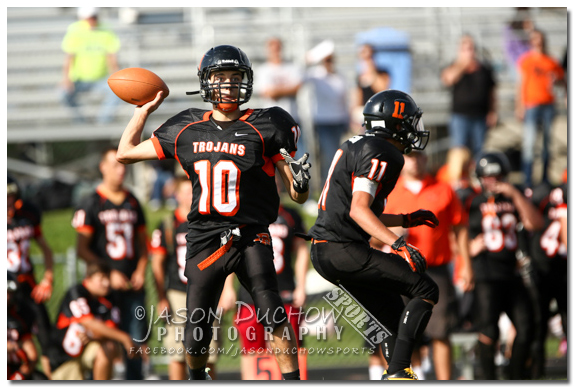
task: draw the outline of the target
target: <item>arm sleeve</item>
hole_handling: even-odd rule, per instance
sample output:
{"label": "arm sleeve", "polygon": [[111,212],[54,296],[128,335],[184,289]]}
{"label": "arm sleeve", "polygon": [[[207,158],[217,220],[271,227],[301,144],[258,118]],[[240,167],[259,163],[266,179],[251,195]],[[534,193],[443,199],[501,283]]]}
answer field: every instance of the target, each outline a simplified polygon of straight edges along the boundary
{"label": "arm sleeve", "polygon": [[183,123],[185,123],[180,113],[167,121],[154,131],[151,137],[151,140],[154,146],[157,155],[160,160],[167,159],[171,159],[175,158],[175,152],[176,142],[179,135],[186,127]]}
{"label": "arm sleeve", "polygon": [[76,210],[73,217],[72,221],[72,225],[77,232],[84,232],[93,233],[95,226],[95,221],[96,221],[91,200],[92,196],[84,200]]}
{"label": "arm sleeve", "polygon": [[353,173],[354,177],[364,177],[370,180],[373,180],[380,183],[386,174],[390,173],[393,168],[394,163],[389,161],[386,155],[373,148],[375,147],[369,146],[363,147],[359,155],[355,160],[355,164]]}
{"label": "arm sleeve", "polygon": [[284,109],[277,107],[275,107],[270,109],[270,119],[275,127],[276,131],[270,131],[265,135],[270,137],[266,141],[265,147],[266,147],[265,153],[267,157],[271,158],[274,163],[283,159],[279,151],[282,147],[293,157],[297,149],[297,141],[301,134],[299,127],[292,117]]}

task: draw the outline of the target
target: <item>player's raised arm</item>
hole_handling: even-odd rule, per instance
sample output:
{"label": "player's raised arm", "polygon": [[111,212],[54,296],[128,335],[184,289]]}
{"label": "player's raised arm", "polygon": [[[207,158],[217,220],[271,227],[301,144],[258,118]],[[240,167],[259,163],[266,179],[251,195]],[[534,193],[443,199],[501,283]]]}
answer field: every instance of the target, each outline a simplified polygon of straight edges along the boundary
{"label": "player's raised arm", "polygon": [[141,142],[141,136],[148,117],[152,113],[160,106],[163,101],[163,92],[160,90],[154,100],[141,106],[136,107],[133,115],[123,133],[119,143],[116,158],[120,163],[129,164],[145,160],[154,160],[159,158],[150,139]]}

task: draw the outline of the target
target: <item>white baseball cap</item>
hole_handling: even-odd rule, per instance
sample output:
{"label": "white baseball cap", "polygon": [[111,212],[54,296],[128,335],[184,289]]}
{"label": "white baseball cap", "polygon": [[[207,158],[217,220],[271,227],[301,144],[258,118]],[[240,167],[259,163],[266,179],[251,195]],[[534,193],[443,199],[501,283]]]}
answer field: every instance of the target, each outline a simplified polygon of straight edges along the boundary
{"label": "white baseball cap", "polygon": [[335,48],[335,43],[331,40],[325,40],[320,43],[311,49],[306,53],[307,62],[313,64],[317,64],[324,59],[334,54]]}
{"label": "white baseball cap", "polygon": [[98,7],[79,7],[77,11],[77,15],[79,19],[86,19],[92,17],[97,16],[99,9]]}

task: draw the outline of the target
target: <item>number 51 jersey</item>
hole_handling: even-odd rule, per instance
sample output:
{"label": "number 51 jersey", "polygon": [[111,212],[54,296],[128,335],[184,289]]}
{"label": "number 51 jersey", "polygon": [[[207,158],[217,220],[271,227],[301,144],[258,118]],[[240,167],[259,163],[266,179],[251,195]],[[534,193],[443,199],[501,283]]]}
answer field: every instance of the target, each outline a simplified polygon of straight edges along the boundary
{"label": "number 51 jersey", "polygon": [[318,204],[318,217],[315,224],[310,231],[310,235],[318,240],[325,240],[333,242],[369,242],[370,237],[349,215],[353,193],[354,178],[359,177],[365,177],[378,183],[374,200],[370,208],[379,218],[385,207],[385,199],[394,188],[404,164],[403,155],[398,149],[384,138],[373,135],[364,135],[353,137],[346,141],[335,154]]}
{"label": "number 51 jersey", "polygon": [[243,112],[243,116],[226,129],[222,129],[210,118],[214,112],[192,108],[184,111],[171,118],[155,131],[151,139],[159,159],[176,158],[191,181],[193,188],[193,200],[188,219],[188,259],[201,250],[223,231],[242,225],[269,225],[277,219],[279,204],[279,198],[275,181],[275,163],[283,159],[279,151],[283,147],[293,156],[297,149],[296,145],[300,132],[298,126],[289,114],[281,108],[275,107],[267,109],[249,109]]}

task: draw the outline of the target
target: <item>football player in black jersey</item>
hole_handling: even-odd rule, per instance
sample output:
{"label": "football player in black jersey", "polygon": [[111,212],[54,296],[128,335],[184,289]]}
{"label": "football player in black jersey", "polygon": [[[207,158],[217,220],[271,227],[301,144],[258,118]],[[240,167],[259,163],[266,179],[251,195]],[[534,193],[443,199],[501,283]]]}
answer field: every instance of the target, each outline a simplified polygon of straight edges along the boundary
{"label": "football player in black jersey", "polygon": [[[198,70],[200,81],[200,94],[205,101],[212,104],[214,110],[187,109],[173,116],[154,132],[152,138],[141,142],[141,136],[147,117],[159,107],[163,99],[162,92],[158,92],[156,99],[136,109],[121,138],[117,158],[123,163],[132,163],[144,160],[176,158],[192,182],[193,190],[193,201],[188,218],[186,265],[185,274],[187,278],[187,307],[189,312],[196,310],[206,315],[188,320],[185,337],[186,357],[192,379],[205,379],[206,351],[210,342],[212,321],[226,277],[233,272],[250,292],[260,310],[272,312],[263,324],[273,329],[272,347],[283,350],[276,354],[284,379],[299,379],[295,335],[288,340],[281,337],[284,328],[291,330],[278,291],[268,227],[278,217],[279,199],[274,178],[277,167],[291,199],[300,204],[308,198],[309,182],[307,155],[298,160],[293,160],[301,130],[291,116],[281,108],[240,110],[240,106],[248,101],[252,93],[253,75],[250,62],[246,54],[235,46],[223,45],[208,50],[201,60]],[[203,336],[191,335],[197,327]],[[275,319],[268,318],[276,312]]]}
{"label": "football player in black jersey", "polygon": [[551,300],[555,299],[560,316],[564,334],[567,335],[568,281],[567,250],[567,181],[556,187],[543,183],[533,189],[532,203],[538,207],[544,219],[545,227],[530,236],[530,248],[529,252],[535,273],[535,277],[537,293],[536,304],[538,323],[533,353],[532,378],[539,379],[545,376],[546,359],[545,354],[545,344],[548,333],[548,322],[551,317],[550,304]]}
{"label": "football player in black jersey", "polygon": [[516,253],[518,247],[517,226],[520,221],[526,230],[532,232],[543,228],[543,220],[540,214],[520,190],[506,180],[511,167],[507,158],[502,152],[490,152],[480,156],[476,164],[476,174],[481,184],[481,192],[468,199],[470,254],[476,281],[474,300],[474,322],[479,333],[478,344],[478,357],[483,379],[492,380],[497,378],[494,357],[499,334],[498,322],[501,313],[505,312],[512,322],[516,330],[516,336],[513,343],[509,371],[510,379],[515,380],[528,378],[526,362],[529,356],[534,333],[533,312],[529,294],[519,274]]}
{"label": "football player in black jersey", "polygon": [[65,294],[59,309],[52,337],[52,345],[50,349],[50,358],[53,380],[83,380],[85,371],[92,370],[94,380],[111,380],[113,360],[118,354],[117,344],[121,345],[126,351],[129,358],[138,358],[145,353],[143,349],[132,341],[131,335],[117,328],[120,317],[119,309],[109,298],[111,269],[108,265],[101,262],[92,262],[87,265],[85,277],[81,284],[74,285]]}
{"label": "football player in black jersey", "polygon": [[[318,204],[319,215],[309,234],[313,237],[311,252],[312,263],[320,275],[336,285],[342,286],[393,334],[382,341],[382,349],[389,366],[382,379],[388,380],[413,380],[418,379],[409,366],[415,341],[422,334],[430,318],[433,306],[438,300],[438,288],[434,281],[424,273],[426,269],[426,260],[417,249],[387,228],[396,226],[411,227],[422,225],[436,227],[438,220],[432,212],[424,210],[405,215],[383,214],[386,198],[393,189],[404,165],[403,153],[409,153],[412,149],[423,150],[427,144],[429,132],[423,129],[422,112],[411,97],[403,91],[387,90],[371,96],[363,111],[366,129],[366,135],[355,136],[345,142],[335,154]],[[369,246],[371,236],[391,246],[394,253],[384,253]],[[400,295],[406,295],[411,300],[405,306]]]}
{"label": "football player in black jersey", "polygon": [[[7,182],[7,271],[16,275],[20,290],[16,296],[20,299],[17,304],[28,305],[34,314],[34,331],[40,343],[43,353],[47,351],[49,344],[51,326],[46,308],[44,304],[52,295],[53,272],[53,253],[42,233],[41,222],[41,211],[35,205],[22,199],[18,183],[8,175]],[[36,283],[33,267],[31,263],[29,253],[30,245],[32,241],[36,242],[41,251],[44,258],[44,274],[40,283]],[[50,375],[49,363],[48,359],[44,353],[40,360],[46,375]]]}
{"label": "football player in black jersey", "polygon": [[[131,334],[133,338],[140,339],[145,337],[147,328],[145,320],[135,318],[134,309],[145,305],[144,281],[147,262],[147,239],[144,213],[136,197],[123,186],[126,167],[115,159],[116,149],[108,148],[103,151],[99,167],[102,175],[102,181],[93,193],[83,199],[73,217],[72,226],[77,230],[77,254],[88,263],[102,261],[108,264],[112,269],[110,277],[112,292],[118,294],[118,301],[121,314],[120,328]],[[126,357],[126,380],[139,380],[143,379],[142,368],[142,359]]]}

